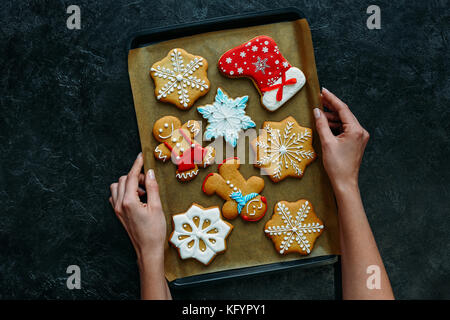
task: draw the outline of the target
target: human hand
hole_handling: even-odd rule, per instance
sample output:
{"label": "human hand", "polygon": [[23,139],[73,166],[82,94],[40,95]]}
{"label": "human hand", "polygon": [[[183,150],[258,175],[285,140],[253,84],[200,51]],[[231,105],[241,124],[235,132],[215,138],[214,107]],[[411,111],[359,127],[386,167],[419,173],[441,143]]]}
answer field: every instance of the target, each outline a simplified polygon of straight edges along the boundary
{"label": "human hand", "polygon": [[[148,170],[146,175],[142,174],[143,158],[142,153],[140,153],[134,163],[128,175],[120,177],[119,182],[111,184],[111,196],[109,200],[118,218],[126,230],[136,251],[139,264],[144,257],[163,258],[164,254],[164,246],[166,235],[166,222],[160,199],[158,186],[153,169]],[[139,197],[145,194],[147,192],[147,203],[142,203]],[[138,186],[141,184],[146,186],[146,192]]]}
{"label": "human hand", "polygon": [[[332,112],[324,112],[318,108],[314,108],[314,115],[316,119],[316,127],[321,141],[322,149],[323,164],[332,184],[335,193],[347,191],[358,187],[358,175],[360,166],[365,148],[369,139],[369,133],[361,126],[356,118],[350,110],[348,106],[327,89],[323,88],[321,98],[323,104]],[[335,136],[330,129],[340,130],[339,135]]]}

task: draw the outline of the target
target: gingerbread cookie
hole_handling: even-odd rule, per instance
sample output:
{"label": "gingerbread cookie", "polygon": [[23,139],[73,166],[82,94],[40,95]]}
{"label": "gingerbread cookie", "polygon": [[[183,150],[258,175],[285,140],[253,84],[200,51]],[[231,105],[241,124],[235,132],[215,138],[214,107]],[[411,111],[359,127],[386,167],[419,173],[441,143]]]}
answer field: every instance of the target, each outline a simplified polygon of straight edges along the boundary
{"label": "gingerbread cookie", "polygon": [[156,140],[162,143],[157,146],[154,151],[155,159],[165,162],[171,158],[173,163],[177,165],[176,178],[180,181],[187,181],[191,180],[197,176],[199,171],[198,166],[206,167],[214,162],[215,153],[215,149],[209,146],[204,148],[193,139],[200,133],[200,123],[191,119],[186,123],[182,125],[178,118],[171,116],[166,116],[156,121],[153,128],[153,134]]}
{"label": "gingerbread cookie", "polygon": [[268,111],[274,111],[281,107],[284,103],[292,97],[304,86],[306,79],[302,71],[299,69],[290,65],[288,61],[284,58],[274,40],[267,36],[258,36],[241,45],[229,50],[220,57],[218,66],[220,71],[226,76],[231,78],[244,77],[248,77],[252,79],[261,96],[261,103]]}
{"label": "gingerbread cookie", "polygon": [[259,136],[250,143],[256,154],[256,161],[255,166],[262,169],[264,173],[269,175],[270,179],[275,182],[279,182],[289,176],[300,178],[303,176],[306,166],[316,159],[316,154],[312,146],[312,129],[301,127],[292,116],[290,116],[279,122],[274,122],[268,121],[264,122]]}
{"label": "gingerbread cookie", "polygon": [[264,189],[264,181],[261,177],[253,176],[246,180],[239,171],[240,163],[239,158],[230,158],[225,160],[219,167],[219,173],[212,173],[208,174],[203,183],[202,189],[207,195],[211,195],[215,193],[226,201],[222,208],[223,216],[228,219],[235,219],[239,214],[243,220],[250,221],[256,221],[261,219],[264,215],[267,209],[267,202],[265,197],[258,194]]}
{"label": "gingerbread cookie", "polygon": [[310,254],[317,239],[323,231],[324,227],[322,222],[316,215],[309,201],[301,199],[295,202],[279,201],[275,206],[273,215],[270,220],[266,223],[264,232],[272,240],[277,251],[281,254],[286,254],[290,252],[297,252],[302,255],[306,255]]}
{"label": "gingerbread cookie", "polygon": [[204,208],[197,204],[193,203],[189,209],[184,213],[176,214],[172,216],[173,227],[173,231],[170,237],[170,241],[178,250],[181,259],[193,258],[206,265],[210,264],[216,255],[226,250],[226,245],[225,241],[233,228],[231,224],[223,220],[218,207]]}
{"label": "gingerbread cookie", "polygon": [[257,126],[245,113],[246,103],[248,100],[248,96],[239,97],[234,99],[230,98],[221,88],[218,88],[215,100],[212,105],[207,105],[197,108],[198,112],[201,113],[204,118],[208,120],[208,125],[205,132],[205,139],[210,140],[219,136],[223,136],[226,141],[234,147],[236,146],[240,131]]}
{"label": "gingerbread cookie", "polygon": [[182,49],[177,48],[171,50],[165,58],[152,65],[150,74],[154,81],[155,85],[155,95],[158,100],[174,104],[179,108],[183,110],[190,108],[198,98],[205,95],[209,90],[210,83],[207,77],[208,62],[202,57],[192,55]]}

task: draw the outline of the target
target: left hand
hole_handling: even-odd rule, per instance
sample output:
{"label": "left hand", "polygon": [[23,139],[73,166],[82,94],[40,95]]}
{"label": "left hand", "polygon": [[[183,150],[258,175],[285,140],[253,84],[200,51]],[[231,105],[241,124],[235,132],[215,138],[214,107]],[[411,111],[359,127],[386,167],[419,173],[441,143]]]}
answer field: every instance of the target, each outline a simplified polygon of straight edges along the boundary
{"label": "left hand", "polygon": [[[111,184],[111,196],[109,200],[118,218],[126,230],[136,251],[139,262],[154,257],[163,258],[166,235],[166,222],[160,199],[158,186],[153,169],[150,169],[145,176],[141,172],[143,164],[143,157],[141,152],[134,163],[128,175],[120,177],[118,182]],[[146,192],[138,186],[145,184],[147,196],[147,203],[141,202],[140,197]]]}

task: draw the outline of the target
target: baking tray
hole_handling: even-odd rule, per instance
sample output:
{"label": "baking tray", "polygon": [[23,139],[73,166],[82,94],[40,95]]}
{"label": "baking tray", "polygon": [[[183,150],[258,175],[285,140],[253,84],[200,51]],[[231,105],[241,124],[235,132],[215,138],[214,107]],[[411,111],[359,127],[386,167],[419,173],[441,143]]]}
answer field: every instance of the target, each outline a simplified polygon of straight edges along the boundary
{"label": "baking tray", "polygon": [[[305,17],[301,11],[296,8],[290,7],[286,8],[230,16],[208,19],[198,23],[190,23],[150,29],[144,30],[133,34],[128,45],[128,50],[142,47],[159,42],[193,35],[201,33],[230,29],[251,27],[254,26],[289,21],[294,21]],[[217,281],[235,278],[249,277],[267,273],[279,272],[296,268],[301,268],[321,266],[335,263],[339,260],[337,255],[322,256],[283,262],[273,263],[262,265],[228,270],[186,277],[173,280],[168,284],[173,288],[180,288],[206,284]]]}

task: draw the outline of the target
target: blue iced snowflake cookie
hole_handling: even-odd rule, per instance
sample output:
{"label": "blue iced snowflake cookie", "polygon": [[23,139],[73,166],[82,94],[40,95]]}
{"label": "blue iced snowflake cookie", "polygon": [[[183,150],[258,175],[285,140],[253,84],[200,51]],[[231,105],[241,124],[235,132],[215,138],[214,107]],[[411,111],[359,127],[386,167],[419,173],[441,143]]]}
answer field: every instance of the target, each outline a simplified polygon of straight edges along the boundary
{"label": "blue iced snowflake cookie", "polygon": [[205,133],[205,139],[210,140],[222,136],[228,143],[234,147],[236,147],[238,137],[241,130],[252,128],[256,126],[255,122],[248,116],[245,113],[246,104],[248,100],[248,96],[238,97],[234,99],[230,98],[221,88],[218,88],[214,103],[196,108],[208,122],[208,123]]}

